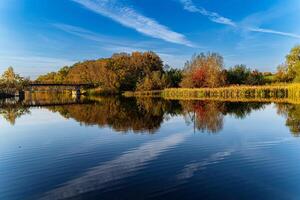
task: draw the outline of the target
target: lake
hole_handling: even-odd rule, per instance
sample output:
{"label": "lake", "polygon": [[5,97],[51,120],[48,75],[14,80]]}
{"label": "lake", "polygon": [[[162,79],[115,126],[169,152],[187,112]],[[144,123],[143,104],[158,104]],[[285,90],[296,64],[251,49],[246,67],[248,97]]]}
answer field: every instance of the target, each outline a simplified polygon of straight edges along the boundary
{"label": "lake", "polygon": [[300,105],[251,102],[191,101],[169,101],[156,98],[102,98],[68,100],[59,98],[24,101],[24,102],[12,100],[1,103],[0,114],[0,196],[0,200],[56,199],[181,199],[300,199],[300,136]]}

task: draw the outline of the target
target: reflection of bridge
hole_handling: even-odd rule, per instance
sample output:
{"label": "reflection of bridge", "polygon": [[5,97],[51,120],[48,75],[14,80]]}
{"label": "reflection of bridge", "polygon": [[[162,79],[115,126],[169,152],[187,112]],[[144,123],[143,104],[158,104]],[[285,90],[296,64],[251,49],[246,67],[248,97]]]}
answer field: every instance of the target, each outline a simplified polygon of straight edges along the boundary
{"label": "reflection of bridge", "polygon": [[75,105],[79,105],[90,104],[91,102],[92,101],[84,100],[75,99],[73,100],[59,102],[43,101],[21,101],[7,102],[0,104],[2,109],[4,109],[7,107],[51,107],[58,106]]}
{"label": "reflection of bridge", "polygon": [[82,90],[88,88],[90,88],[94,86],[93,84],[78,84],[66,83],[62,84],[48,83],[31,83],[26,87],[25,91],[31,91],[29,92],[36,91],[51,91],[53,90],[58,91],[62,91],[67,90],[72,92],[72,94],[77,95],[78,95],[82,94]]}

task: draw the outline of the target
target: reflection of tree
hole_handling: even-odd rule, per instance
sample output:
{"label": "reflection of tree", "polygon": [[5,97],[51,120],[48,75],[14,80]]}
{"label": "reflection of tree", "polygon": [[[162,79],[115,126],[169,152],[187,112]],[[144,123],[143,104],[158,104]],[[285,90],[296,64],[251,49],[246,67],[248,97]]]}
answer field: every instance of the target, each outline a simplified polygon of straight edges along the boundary
{"label": "reflection of tree", "polygon": [[[59,113],[66,118],[71,118],[85,125],[97,125],[101,127],[107,126],[112,128],[117,131],[122,131],[145,132],[154,133],[160,126],[163,121],[168,119],[172,116],[183,115],[188,123],[193,123],[195,128],[203,132],[216,133],[220,131],[223,127],[223,120],[225,115],[231,115],[240,118],[244,118],[253,110],[262,108],[265,104],[257,103],[239,103],[215,101],[170,101],[157,98],[100,98],[80,99],[74,100],[68,95],[63,94],[35,93],[21,102],[1,103],[0,113],[4,118],[12,124],[14,124],[16,119],[22,115],[29,113],[29,108],[31,105],[36,106],[41,106],[45,107],[51,111]],[[300,107],[298,110],[293,107],[284,107],[281,112],[288,116],[287,125],[292,127],[293,132],[300,132],[299,118],[300,116]]]}
{"label": "reflection of tree", "polygon": [[26,114],[30,114],[30,112],[28,108],[23,107],[19,105],[12,105],[10,106],[5,106],[0,108],[0,115],[2,115],[4,119],[8,121],[11,125],[14,125],[16,121],[17,118],[21,117],[21,116]]}
{"label": "reflection of tree", "polygon": [[198,130],[205,131],[213,133],[215,133],[221,130],[223,126],[223,116],[222,112],[224,109],[223,104],[219,102],[213,101],[181,101],[182,105],[184,109],[184,115],[186,119],[186,120],[191,121],[193,122],[195,126]]}
{"label": "reflection of tree", "polygon": [[232,115],[238,118],[244,118],[254,110],[260,109],[265,105],[261,103],[248,103],[232,102],[210,101],[181,101],[182,107],[183,105],[184,115],[188,123],[192,122],[197,129],[204,132],[205,131],[212,133],[216,133],[220,131],[223,127],[223,121],[224,115]]}
{"label": "reflection of tree", "polygon": [[263,109],[265,105],[264,103],[252,102],[225,102],[225,110],[224,114],[227,114],[235,116],[237,118],[243,119],[244,118],[248,115],[254,110],[256,110]]}
{"label": "reflection of tree", "polygon": [[34,104],[44,105],[42,104],[50,104],[61,103],[59,104],[67,103],[76,102],[76,100],[79,102],[80,99],[74,99],[73,99],[70,91],[66,91],[62,92],[56,91],[48,92],[47,89],[46,90],[47,92],[41,91],[26,93],[25,96],[25,100],[21,103],[29,105]]}
{"label": "reflection of tree", "polygon": [[[140,131],[147,131],[152,133],[159,128],[164,118],[164,114],[168,112],[168,108],[172,110],[175,108],[167,104],[170,102],[164,101],[158,101],[151,99],[136,99],[132,98],[128,99],[108,98],[100,98],[93,103],[82,105],[71,105],[52,107],[48,109],[53,111],[57,111],[64,116],[68,118],[72,118],[86,125],[98,125],[102,127],[107,125],[118,131],[129,131],[131,130],[135,132]],[[181,106],[178,103],[177,106]]]}
{"label": "reflection of tree", "polygon": [[290,130],[293,135],[299,137],[300,135],[300,105],[296,104],[277,104],[277,113],[285,117],[286,119],[286,126],[289,127]]}

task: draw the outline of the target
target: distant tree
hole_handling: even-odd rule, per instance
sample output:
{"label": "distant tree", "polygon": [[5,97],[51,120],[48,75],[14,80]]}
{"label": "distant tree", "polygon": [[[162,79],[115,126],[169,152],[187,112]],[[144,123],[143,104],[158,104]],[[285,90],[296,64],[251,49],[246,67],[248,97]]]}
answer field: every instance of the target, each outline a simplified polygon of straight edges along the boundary
{"label": "distant tree", "polygon": [[244,85],[261,85],[266,83],[265,77],[264,77],[263,73],[258,71],[259,70],[250,71],[252,70],[245,65],[237,65],[233,67],[226,71],[227,83],[231,85],[233,84]]}
{"label": "distant tree", "polygon": [[223,57],[216,53],[201,53],[197,55],[194,55],[190,61],[186,62],[183,72],[183,78],[181,83],[181,87],[193,88],[196,87],[219,87],[225,84],[225,77],[223,71]]}
{"label": "distant tree", "polygon": [[293,81],[294,77],[295,78],[293,74],[289,72],[288,66],[286,64],[282,64],[277,67],[277,72],[275,74],[275,81],[278,82],[289,82]]}
{"label": "distant tree", "polygon": [[246,84],[247,80],[251,73],[251,70],[244,65],[236,65],[233,67],[229,68],[229,70],[227,70],[227,83],[230,84],[237,84],[241,85],[242,84]]}
{"label": "distant tree", "polygon": [[274,74],[271,72],[263,72],[263,75],[266,76],[272,76]]}
{"label": "distant tree", "polygon": [[182,70],[178,69],[171,68],[170,66],[166,65],[164,68],[165,78],[166,76],[167,82],[167,87],[170,87],[175,88],[179,87],[180,83],[181,82],[183,77],[183,73]]}
{"label": "distant tree", "polygon": [[259,72],[258,70],[254,70],[254,72],[253,70],[247,78],[246,83],[248,85],[262,85],[266,83],[266,81],[265,81],[263,73]]}

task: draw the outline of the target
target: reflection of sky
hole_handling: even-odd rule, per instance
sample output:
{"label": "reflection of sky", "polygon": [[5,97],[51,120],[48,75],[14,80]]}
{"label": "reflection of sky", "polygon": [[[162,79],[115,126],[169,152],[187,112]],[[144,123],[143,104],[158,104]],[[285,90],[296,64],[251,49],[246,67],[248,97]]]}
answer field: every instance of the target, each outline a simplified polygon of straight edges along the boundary
{"label": "reflection of sky", "polygon": [[142,145],[135,149],[127,152],[115,159],[107,162],[99,166],[94,167],[79,177],[75,179],[71,180],[66,183],[61,187],[47,193],[42,199],[61,199],[74,197],[79,195],[85,193],[97,190],[104,188],[106,184],[112,183],[116,184],[120,180],[143,168],[149,162],[157,158],[161,154],[171,148],[181,143],[185,140],[186,135],[182,134],[176,134],[160,140],[152,141]]}
{"label": "reflection of sky", "polygon": [[[59,114],[50,112],[44,109],[33,108],[31,109],[30,110],[31,114],[26,114],[16,119],[16,122],[18,126],[28,127],[33,125],[52,124],[58,123],[62,121],[64,118],[61,116]],[[1,126],[1,130],[6,130],[1,132],[8,131],[12,128],[10,124],[0,115]]]}

